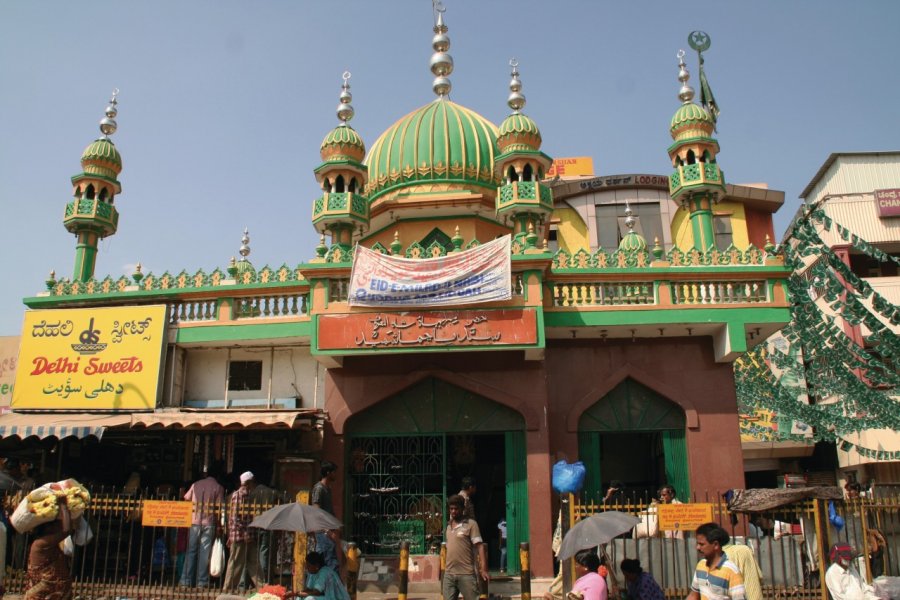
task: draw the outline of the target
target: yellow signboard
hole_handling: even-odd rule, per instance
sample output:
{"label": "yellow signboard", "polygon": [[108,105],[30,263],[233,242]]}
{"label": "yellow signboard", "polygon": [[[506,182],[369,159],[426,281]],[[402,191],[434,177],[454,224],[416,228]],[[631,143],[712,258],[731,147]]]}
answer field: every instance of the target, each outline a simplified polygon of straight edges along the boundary
{"label": "yellow signboard", "polygon": [[148,527],[175,527],[186,528],[191,527],[192,521],[192,511],[193,503],[189,501],[159,501],[145,500],[143,504],[142,521],[142,525]]}
{"label": "yellow signboard", "polygon": [[12,403],[13,409],[152,410],[156,406],[165,336],[165,305],[152,306],[30,311],[25,314]]}
{"label": "yellow signboard", "polygon": [[692,531],[703,524],[713,521],[713,503],[684,503],[674,504],[658,504],[658,513],[659,529],[665,531],[679,530],[684,531]]}
{"label": "yellow signboard", "polygon": [[555,159],[547,173],[546,177],[550,178],[558,176],[562,178],[568,177],[587,176],[594,176],[594,170],[593,159],[590,157],[570,157]]}
{"label": "yellow signboard", "polygon": [[8,411],[14,388],[17,359],[19,344],[19,336],[4,336],[0,338],[0,412]]}

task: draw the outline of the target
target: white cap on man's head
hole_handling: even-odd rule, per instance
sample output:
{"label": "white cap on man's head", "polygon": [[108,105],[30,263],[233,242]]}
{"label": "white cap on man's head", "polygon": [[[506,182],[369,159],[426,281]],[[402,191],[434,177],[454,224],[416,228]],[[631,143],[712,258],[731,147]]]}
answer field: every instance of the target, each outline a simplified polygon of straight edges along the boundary
{"label": "white cap on man's head", "polygon": [[254,477],[253,473],[249,471],[246,471],[240,475],[240,480],[241,484],[244,484],[253,479]]}

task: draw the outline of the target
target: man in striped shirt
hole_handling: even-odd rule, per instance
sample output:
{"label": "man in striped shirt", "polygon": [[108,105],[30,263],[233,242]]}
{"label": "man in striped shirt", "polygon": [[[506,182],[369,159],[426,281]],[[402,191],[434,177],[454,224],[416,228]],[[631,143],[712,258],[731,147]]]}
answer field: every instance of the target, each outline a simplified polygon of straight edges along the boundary
{"label": "man in striped shirt", "polygon": [[745,591],[743,577],[738,567],[727,557],[722,549],[730,540],[729,534],[715,523],[707,523],[700,526],[696,531],[696,548],[703,558],[697,564],[691,585],[691,591],[686,600],[745,600]]}

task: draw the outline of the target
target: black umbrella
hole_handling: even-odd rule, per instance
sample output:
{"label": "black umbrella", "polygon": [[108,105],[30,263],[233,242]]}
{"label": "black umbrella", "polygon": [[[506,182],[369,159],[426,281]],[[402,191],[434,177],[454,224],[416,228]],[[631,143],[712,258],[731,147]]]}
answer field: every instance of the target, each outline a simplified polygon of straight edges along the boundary
{"label": "black umbrella", "polygon": [[581,550],[592,548],[609,542],[616,537],[633,529],[641,521],[637,517],[618,511],[608,511],[593,515],[576,523],[567,533],[561,542],[558,558],[562,561],[573,556]]}
{"label": "black umbrella", "polygon": [[295,502],[288,504],[278,505],[262,513],[254,518],[249,526],[269,530],[304,532],[310,532],[342,528],[342,522],[326,511],[318,507]]}

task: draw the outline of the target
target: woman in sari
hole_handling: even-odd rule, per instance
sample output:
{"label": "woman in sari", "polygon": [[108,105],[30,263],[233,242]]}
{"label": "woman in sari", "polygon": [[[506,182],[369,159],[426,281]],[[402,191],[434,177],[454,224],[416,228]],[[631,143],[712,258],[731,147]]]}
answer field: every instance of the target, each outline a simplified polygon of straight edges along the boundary
{"label": "woman in sari", "polygon": [[58,499],[59,505],[59,518],[51,522],[40,525],[34,531],[34,540],[30,549],[27,572],[25,600],[70,600],[72,596],[72,581],[66,557],[58,545],[72,532],[71,519],[65,497],[61,495]]}

